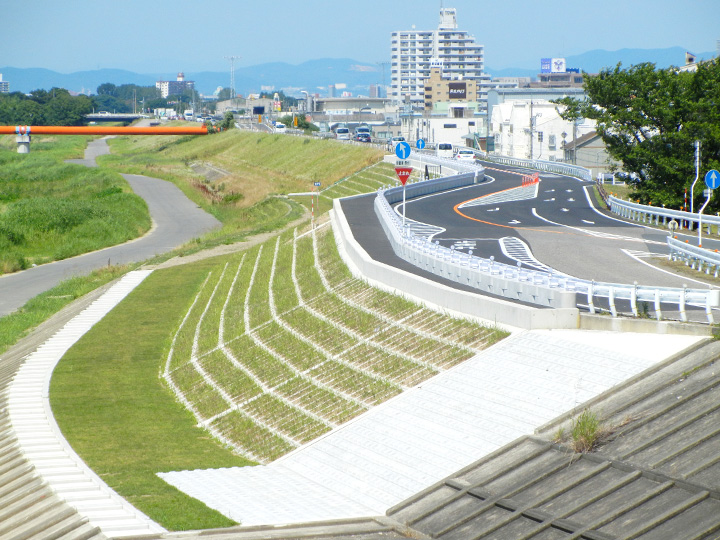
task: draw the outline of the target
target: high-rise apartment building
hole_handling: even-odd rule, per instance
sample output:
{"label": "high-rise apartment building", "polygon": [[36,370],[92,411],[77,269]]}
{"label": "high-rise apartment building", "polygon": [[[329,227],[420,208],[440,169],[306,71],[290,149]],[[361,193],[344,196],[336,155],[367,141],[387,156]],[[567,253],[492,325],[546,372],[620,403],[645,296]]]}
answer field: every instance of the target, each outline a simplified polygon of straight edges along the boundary
{"label": "high-rise apartment building", "polygon": [[486,101],[486,86],[490,78],[484,74],[484,46],[475,44],[475,38],[464,31],[458,30],[456,12],[455,8],[441,8],[439,24],[437,30],[423,31],[414,30],[393,32],[391,40],[391,77],[392,99],[397,102],[405,102],[421,108],[424,106],[424,94],[425,80],[429,79],[432,67],[440,67],[444,78],[451,79],[463,79],[476,81],[482,93],[481,100]]}
{"label": "high-rise apartment building", "polygon": [[156,81],[156,87],[160,90],[162,98],[166,98],[170,95],[182,94],[186,89],[194,89],[194,81],[186,81],[183,72],[178,73],[176,81]]}
{"label": "high-rise apartment building", "polygon": [[9,93],[9,82],[7,81],[3,81],[1,72],[0,74],[0,93]]}

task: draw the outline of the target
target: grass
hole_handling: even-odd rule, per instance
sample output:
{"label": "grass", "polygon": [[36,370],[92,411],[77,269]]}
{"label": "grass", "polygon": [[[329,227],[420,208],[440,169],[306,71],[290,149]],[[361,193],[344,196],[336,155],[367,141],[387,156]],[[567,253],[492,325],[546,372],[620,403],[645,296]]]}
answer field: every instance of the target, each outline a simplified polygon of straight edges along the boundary
{"label": "grass", "polygon": [[[163,471],[248,465],[255,460],[269,462],[397,394],[404,387],[414,385],[503,337],[502,333],[462,320],[451,319],[401,298],[371,288],[351,276],[340,260],[330,228],[324,228],[313,243],[312,235],[297,239],[291,231],[242,253],[156,271],[65,355],[52,378],[51,405],[62,431],[75,450],[114,489],[169,530],[181,530],[227,526],[231,522],[166,484],[155,475]],[[187,410],[158,374],[168,362],[165,377],[190,406]],[[344,309],[352,316],[347,325],[329,314]],[[442,336],[457,336],[468,345],[453,346]],[[304,290],[313,294],[313,309],[302,303]],[[406,336],[388,348],[399,330]],[[277,301],[292,289],[289,303]],[[326,298],[327,310],[316,311]]]}
{"label": "grass", "polygon": [[[120,137],[110,141],[113,154],[100,157],[102,166],[125,172],[148,175],[172,181],[192,200],[211,213],[223,223],[223,227],[208,234],[201,242],[203,248],[240,241],[251,235],[275,230],[301,216],[305,209],[305,201],[285,197],[288,193],[308,192],[315,181],[330,185],[381,160],[384,152],[375,148],[353,145],[341,145],[335,141],[233,130],[204,137],[180,136],[156,137]],[[194,172],[192,166],[196,163],[208,163],[230,173],[215,181],[209,181]],[[188,246],[182,253],[196,251],[201,246]]]}
{"label": "grass", "polygon": [[132,267],[124,266],[108,266],[95,271],[86,276],[78,276],[65,280],[55,287],[33,298],[18,310],[0,319],[0,354],[7,350],[10,346],[28,334],[30,330],[78,298],[126,273]]}
{"label": "grass", "polygon": [[202,467],[213,468],[248,465],[249,461],[235,455],[210,438],[196,423],[191,414],[178,403],[158,376],[159,362],[167,353],[171,338],[211,263],[203,262],[187,267],[177,267],[152,274],[124,301],[101,321],[68,352],[55,370],[51,383],[51,406],[65,436],[80,455],[110,486],[153,519],[174,530],[195,529],[230,526],[233,522],[170,486],[156,476],[157,472]]}
{"label": "grass", "polygon": [[150,229],[151,222],[145,202],[132,192],[126,181],[117,173],[63,162],[62,160],[76,155],[80,145],[85,143],[85,138],[70,137],[71,141],[62,144],[54,142],[37,144],[38,148],[28,155],[17,154],[0,148],[0,274],[18,271],[34,265],[63,259],[133,239]]}

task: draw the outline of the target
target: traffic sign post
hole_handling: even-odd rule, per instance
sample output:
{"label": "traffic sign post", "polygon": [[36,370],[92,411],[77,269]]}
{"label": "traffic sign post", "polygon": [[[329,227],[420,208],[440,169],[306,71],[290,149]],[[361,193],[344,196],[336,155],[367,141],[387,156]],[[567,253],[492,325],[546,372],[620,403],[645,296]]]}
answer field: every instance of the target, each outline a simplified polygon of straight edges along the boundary
{"label": "traffic sign post", "polygon": [[712,196],[713,190],[720,187],[720,172],[714,169],[707,172],[705,176],[705,182],[709,189],[705,190],[705,194],[707,198],[705,203],[699,212],[698,225],[698,247],[702,247],[702,214],[709,202]]}
{"label": "traffic sign post", "polygon": [[[419,150],[423,150],[425,148],[426,144],[424,140],[419,138],[416,142],[416,146]],[[423,159],[423,154],[419,152],[420,160],[420,170],[422,170],[423,166],[423,162],[422,157]]]}
{"label": "traffic sign post", "polygon": [[395,170],[397,175],[403,186],[403,236],[405,232],[405,215],[406,193],[406,183],[412,172],[412,167],[396,167]]}
{"label": "traffic sign post", "polygon": [[705,183],[709,189],[717,189],[720,185],[720,172],[714,169],[707,171],[705,178]]}
{"label": "traffic sign post", "polygon": [[395,149],[395,153],[398,158],[404,160],[409,159],[411,151],[410,145],[406,141],[401,141],[396,144]]}

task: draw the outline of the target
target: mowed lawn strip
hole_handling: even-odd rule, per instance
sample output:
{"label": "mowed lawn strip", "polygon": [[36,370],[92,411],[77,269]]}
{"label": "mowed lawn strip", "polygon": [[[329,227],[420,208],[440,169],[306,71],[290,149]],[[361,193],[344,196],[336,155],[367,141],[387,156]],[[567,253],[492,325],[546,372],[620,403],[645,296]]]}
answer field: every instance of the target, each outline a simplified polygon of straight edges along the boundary
{"label": "mowed lawn strip", "polygon": [[235,523],[174,488],[156,476],[157,472],[202,468],[215,468],[249,465],[248,461],[231,453],[198,427],[191,413],[180,404],[159,376],[175,332],[207,273],[218,263],[208,260],[193,265],[155,271],[116,308],[87,333],[65,356],[56,368],[51,383],[51,407],[64,435],[75,450],[97,474],[128,501],[166,528],[175,531],[229,526]]}

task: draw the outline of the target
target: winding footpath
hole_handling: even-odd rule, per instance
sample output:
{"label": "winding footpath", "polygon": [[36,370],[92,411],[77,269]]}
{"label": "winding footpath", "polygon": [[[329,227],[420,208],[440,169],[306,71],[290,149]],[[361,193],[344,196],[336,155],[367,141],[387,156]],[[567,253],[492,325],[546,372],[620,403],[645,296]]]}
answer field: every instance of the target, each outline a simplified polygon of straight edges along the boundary
{"label": "winding footpath", "polygon": [[[139,175],[123,174],[135,193],[146,201],[154,225],[145,236],[132,241],[75,257],[39,266],[17,273],[0,276],[0,317],[10,314],[35,296],[52,288],[64,280],[77,275],[84,275],[94,270],[110,264],[124,264],[142,261],[171,250],[219,226],[220,222],[191,201],[173,184],[164,180]],[[89,144],[83,160],[68,160],[71,162],[93,167],[97,156],[110,153],[105,139],[96,139]]]}

